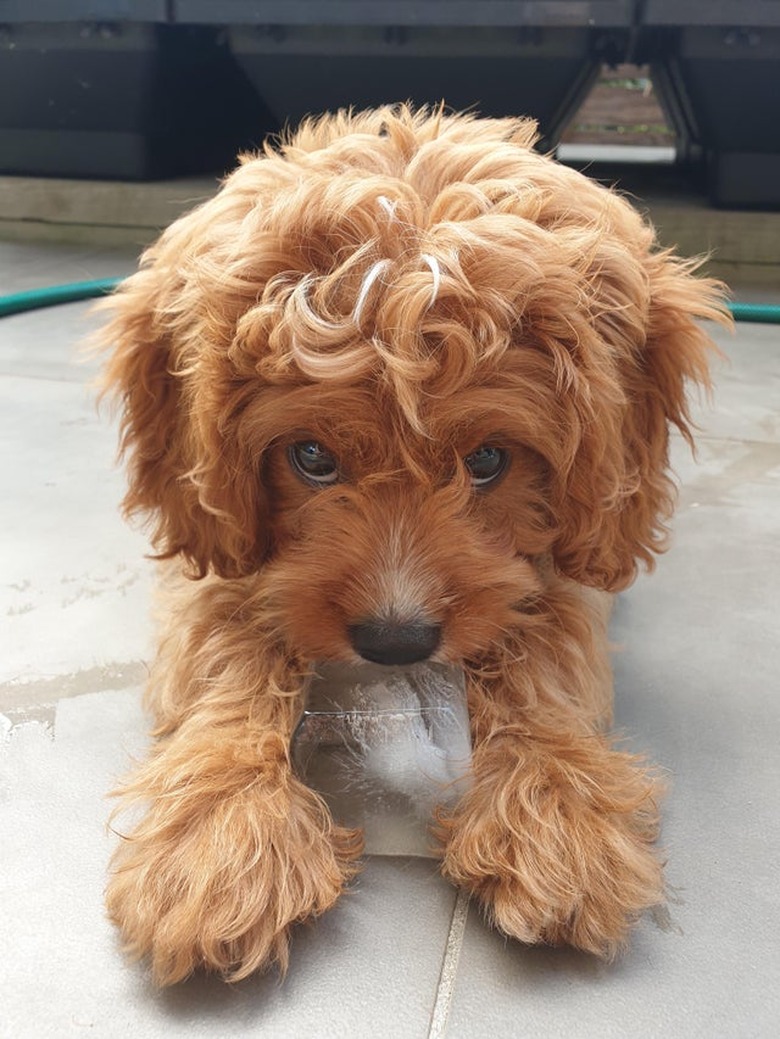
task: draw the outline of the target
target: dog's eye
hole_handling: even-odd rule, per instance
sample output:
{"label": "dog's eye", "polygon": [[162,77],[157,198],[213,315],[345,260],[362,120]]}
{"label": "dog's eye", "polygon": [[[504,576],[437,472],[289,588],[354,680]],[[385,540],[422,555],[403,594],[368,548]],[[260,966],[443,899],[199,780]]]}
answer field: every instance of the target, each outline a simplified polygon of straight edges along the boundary
{"label": "dog's eye", "polygon": [[464,461],[472,479],[472,485],[476,487],[482,487],[490,483],[499,477],[506,467],[508,457],[507,452],[502,449],[489,445],[483,445],[467,456]]}
{"label": "dog's eye", "polygon": [[316,441],[303,441],[293,444],[289,449],[289,459],[294,470],[307,482],[320,486],[333,484],[339,481],[338,465],[335,458]]}

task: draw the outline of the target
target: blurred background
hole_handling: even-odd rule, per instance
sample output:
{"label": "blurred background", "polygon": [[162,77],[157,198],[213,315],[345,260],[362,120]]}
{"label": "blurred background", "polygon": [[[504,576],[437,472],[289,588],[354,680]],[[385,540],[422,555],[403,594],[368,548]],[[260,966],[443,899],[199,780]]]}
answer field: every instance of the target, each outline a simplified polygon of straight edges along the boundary
{"label": "blurred background", "polygon": [[146,180],[230,168],[236,153],[309,112],[406,100],[475,109],[486,115],[530,114],[539,120],[543,150],[571,142],[586,144],[640,145],[663,149],[655,158],[675,162],[705,183],[712,204],[780,207],[780,2],[776,0],[0,0],[0,170],[5,174]]}
{"label": "blurred background", "polygon": [[[486,115],[528,114],[539,121],[541,148],[647,201],[663,238],[688,252],[713,251],[719,274],[742,276],[741,265],[754,264],[749,280],[775,278],[780,257],[776,222],[769,242],[756,212],[780,211],[780,0],[0,0],[0,237],[89,238],[102,244],[144,244],[178,212],[214,189],[215,179],[233,166],[235,155],[310,112],[406,100],[474,110]],[[708,209],[750,213],[753,219],[702,217]]]}

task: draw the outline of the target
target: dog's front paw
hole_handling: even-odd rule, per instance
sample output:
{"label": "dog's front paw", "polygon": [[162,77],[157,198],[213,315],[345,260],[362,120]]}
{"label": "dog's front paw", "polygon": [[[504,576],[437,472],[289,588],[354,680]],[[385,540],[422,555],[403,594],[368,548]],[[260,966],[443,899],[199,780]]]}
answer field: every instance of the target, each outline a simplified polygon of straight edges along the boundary
{"label": "dog's front paw", "polygon": [[200,967],[220,973],[226,980],[236,981],[274,963],[286,969],[290,925],[321,913],[332,907],[355,868],[354,861],[362,851],[360,833],[336,827],[320,799],[298,783],[289,789],[261,797],[251,792],[211,805],[202,814],[186,817],[163,803],[153,804],[145,820],[117,849],[107,893],[107,912],[123,933],[127,951],[137,958],[149,956],[155,981],[162,986],[176,983]]}
{"label": "dog's front paw", "polygon": [[526,943],[565,944],[610,959],[625,943],[630,927],[644,911],[664,902],[663,868],[651,845],[657,829],[657,814],[651,796],[628,812],[615,812],[584,794],[552,788],[535,790],[533,802],[510,796],[502,803],[485,803],[478,786],[463,802],[456,816],[443,822],[447,842],[441,870],[455,884],[469,891],[481,902],[490,921],[504,933]]}

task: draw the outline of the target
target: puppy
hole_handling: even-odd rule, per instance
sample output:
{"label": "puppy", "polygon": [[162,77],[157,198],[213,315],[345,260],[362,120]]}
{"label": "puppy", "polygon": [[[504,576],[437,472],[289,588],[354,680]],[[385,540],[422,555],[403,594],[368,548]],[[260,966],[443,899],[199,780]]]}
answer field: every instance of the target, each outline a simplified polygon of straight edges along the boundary
{"label": "puppy", "polygon": [[244,156],[217,196],[173,224],[144,255],[139,269],[108,302],[106,390],[122,404],[121,446],[129,461],[126,513],[147,515],[167,590],[162,638],[147,690],[157,743],[122,793],[146,811],[116,852],[106,902],[132,954],[149,957],[158,984],[173,984],[202,966],[235,981],[274,962],[285,968],[291,925],[331,908],[358,865],[361,835],[336,824],[324,804],[290,769],[290,738],[302,710],[301,687],[314,662],[366,660],[403,665],[426,659],[457,663],[465,669],[474,748],[472,787],[438,828],[442,874],[475,897],[499,930],[526,943],[566,943],[608,958],[623,944],[633,920],[664,899],[662,867],[656,852],[658,784],[642,761],[611,744],[605,594],[624,589],[664,546],[675,492],[667,471],[670,424],[691,440],[685,382],[707,383],[708,336],[695,319],[724,319],[720,285],[693,276],[696,265],[656,248],[653,231],[620,196],[535,152],[532,120],[483,119],[399,107],[312,119],[258,156]]}

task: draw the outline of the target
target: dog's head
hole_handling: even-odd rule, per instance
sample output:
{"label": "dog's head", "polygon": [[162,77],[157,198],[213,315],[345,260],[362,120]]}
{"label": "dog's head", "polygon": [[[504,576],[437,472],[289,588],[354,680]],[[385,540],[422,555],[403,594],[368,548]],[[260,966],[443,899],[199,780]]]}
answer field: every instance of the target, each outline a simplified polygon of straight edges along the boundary
{"label": "dog's head", "polygon": [[523,120],[485,120],[400,109],[332,116],[306,124],[277,149],[245,159],[215,198],[171,225],[110,302],[108,387],[124,401],[123,448],[130,452],[127,510],[153,516],[155,545],[161,556],[184,555],[200,577],[209,571],[230,579],[261,573],[291,647],[309,658],[363,657],[384,661],[477,658],[529,613],[549,568],[588,586],[619,590],[662,546],[674,490],[666,472],[669,423],[689,437],[685,380],[706,381],[707,336],[695,319],[722,317],[716,284],[692,277],[692,265],[654,248],[654,233],[622,198],[533,151],[534,124]]}

